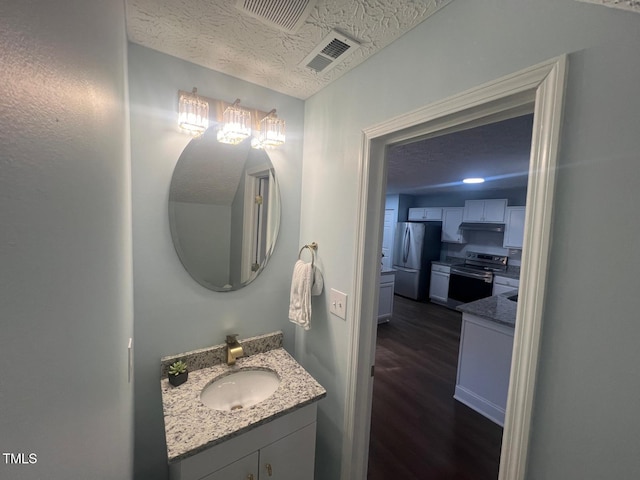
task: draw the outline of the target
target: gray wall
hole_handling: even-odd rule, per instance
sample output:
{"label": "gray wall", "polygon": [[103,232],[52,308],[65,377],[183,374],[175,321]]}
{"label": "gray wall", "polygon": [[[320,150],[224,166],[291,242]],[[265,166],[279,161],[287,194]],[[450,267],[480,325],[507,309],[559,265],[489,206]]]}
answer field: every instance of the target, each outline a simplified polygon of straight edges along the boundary
{"label": "gray wall", "polygon": [[[640,98],[637,87],[640,76],[640,15],[569,0],[512,1],[500,0],[456,0],[431,18],[305,102],[305,136],[300,239],[312,239],[321,244],[326,286],[352,294],[354,282],[354,247],[361,129],[561,54],[571,52],[565,115],[562,132],[548,288],[528,478],[544,480],[622,478],[640,477],[640,456],[636,454],[640,419],[636,409],[640,388],[638,342],[640,335],[637,307],[637,270],[640,265],[638,205],[640,201],[640,137],[637,133]],[[350,322],[329,315],[326,303],[314,309],[316,328],[299,336],[295,347],[304,366],[332,393],[320,404],[318,480],[338,479],[341,457]],[[606,261],[593,260],[606,251]]]}
{"label": "gray wall", "polygon": [[221,287],[230,282],[230,269],[229,254],[231,247],[231,238],[230,234],[231,222],[231,207],[211,204],[179,202],[173,202],[175,229],[180,232],[180,246],[183,258],[181,260],[189,266],[189,271],[200,279]]}
{"label": "gray wall", "polygon": [[522,206],[526,205],[526,187],[519,189],[487,190],[478,189],[477,191],[456,192],[425,195],[412,195],[412,207],[438,207],[442,206],[457,207],[463,207],[466,200],[483,199],[508,199],[508,206]]}
{"label": "gray wall", "polygon": [[0,479],[132,479],[132,385],[128,383],[127,345],[133,331],[130,174],[126,79],[126,46],[123,1],[111,0],[98,2],[67,1],[0,2],[0,197],[0,361],[3,365],[0,383],[0,453],[36,453],[37,463],[28,465],[7,465],[4,456],[0,458]]}
{"label": "gray wall", "polygon": [[[562,53],[572,52],[561,146],[548,292],[528,479],[567,479],[634,478],[640,475],[640,459],[636,451],[640,419],[635,408],[640,388],[636,340],[640,335],[635,297],[640,227],[637,217],[640,138],[637,134],[640,22],[638,15],[568,0],[513,1],[499,0],[458,0],[306,103],[304,163],[302,167],[302,102],[136,46],[130,46],[132,105],[133,206],[130,200],[127,143],[124,22],[122,2],[5,2],[0,5],[0,33],[3,95],[0,99],[0,262],[1,360],[20,367],[2,374],[1,451],[38,454],[38,464],[12,467],[0,463],[0,477],[21,478],[131,478],[131,390],[126,381],[126,343],[131,334],[131,205],[134,216],[136,347],[136,454],[139,479],[166,477],[158,372],[159,356],[217,343],[231,330],[247,336],[280,328],[285,330],[285,347],[293,349],[294,328],[286,321],[290,273],[300,243],[317,242],[327,287],[352,292],[357,166],[362,128]],[[175,130],[176,90],[197,86],[204,95],[226,99],[243,98],[243,103],[265,110],[276,107],[289,126],[287,147],[271,155],[283,192],[283,222],[278,246],[267,270],[249,288],[224,294],[205,291],[182,268],[171,245],[166,208],[171,172],[188,139]],[[330,392],[319,408],[318,480],[338,479],[343,437],[349,323],[329,315],[324,296],[314,308],[314,329],[295,333],[295,354]],[[583,261],[607,250],[606,262]]]}
{"label": "gray wall", "polygon": [[[289,97],[130,43],[129,48],[129,69],[131,116],[134,273],[135,327],[136,350],[135,361],[135,478],[161,480],[167,476],[166,452],[159,379],[159,360],[163,356],[223,343],[226,333],[238,333],[241,338],[278,330],[285,331],[285,348],[292,350],[294,325],[287,320],[291,275],[298,251],[302,154],[303,101]],[[206,290],[193,280],[181,265],[172,244],[168,222],[168,195],[172,172],[179,157],[190,138],[177,129],[177,90],[190,90],[194,85],[202,95],[227,101],[240,98],[244,105],[266,111],[277,107],[279,116],[287,121],[287,142],[284,148],[268,151],[280,183],[282,199],[282,220],[279,238],[273,255],[267,267],[253,283],[238,291],[221,293]]]}

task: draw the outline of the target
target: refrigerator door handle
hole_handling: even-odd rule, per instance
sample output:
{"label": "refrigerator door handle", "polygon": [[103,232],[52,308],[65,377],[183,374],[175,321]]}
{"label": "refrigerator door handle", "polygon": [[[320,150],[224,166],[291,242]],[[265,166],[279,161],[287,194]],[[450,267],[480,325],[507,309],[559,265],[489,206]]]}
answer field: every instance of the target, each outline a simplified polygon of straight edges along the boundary
{"label": "refrigerator door handle", "polygon": [[404,238],[404,246],[403,259],[403,263],[406,263],[408,259],[409,255],[410,245],[410,231],[409,226],[405,227]]}
{"label": "refrigerator door handle", "polygon": [[410,273],[417,273],[421,270],[411,268],[403,267],[398,265],[394,265],[394,269],[398,271]]}

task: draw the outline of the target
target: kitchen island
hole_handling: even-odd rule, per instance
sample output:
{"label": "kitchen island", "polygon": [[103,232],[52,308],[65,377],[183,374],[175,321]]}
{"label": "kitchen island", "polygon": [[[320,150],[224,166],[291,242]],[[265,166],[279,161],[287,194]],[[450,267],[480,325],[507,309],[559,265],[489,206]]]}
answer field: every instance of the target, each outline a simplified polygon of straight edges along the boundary
{"label": "kitchen island", "polygon": [[458,306],[457,309],[463,313],[456,384],[454,398],[480,413],[503,427],[508,391],[517,303],[507,298],[518,291],[492,296]]}
{"label": "kitchen island", "polygon": [[517,302],[511,300],[507,297],[517,294],[517,289],[511,292],[488,297],[458,306],[457,310],[463,312],[463,319],[465,313],[473,315],[494,323],[509,326],[513,329],[515,325]]}

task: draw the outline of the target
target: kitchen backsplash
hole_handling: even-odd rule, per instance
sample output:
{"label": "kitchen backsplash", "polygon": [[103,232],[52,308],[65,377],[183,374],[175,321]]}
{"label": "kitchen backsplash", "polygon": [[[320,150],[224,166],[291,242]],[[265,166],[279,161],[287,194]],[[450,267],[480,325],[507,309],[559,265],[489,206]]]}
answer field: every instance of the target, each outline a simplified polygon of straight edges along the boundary
{"label": "kitchen backsplash", "polygon": [[506,255],[509,257],[508,264],[514,266],[520,266],[521,262],[521,250],[502,248],[503,238],[503,233],[483,232],[472,232],[468,238],[468,243],[464,244],[442,243],[440,259],[444,260],[450,257],[464,258],[469,251],[500,255]]}

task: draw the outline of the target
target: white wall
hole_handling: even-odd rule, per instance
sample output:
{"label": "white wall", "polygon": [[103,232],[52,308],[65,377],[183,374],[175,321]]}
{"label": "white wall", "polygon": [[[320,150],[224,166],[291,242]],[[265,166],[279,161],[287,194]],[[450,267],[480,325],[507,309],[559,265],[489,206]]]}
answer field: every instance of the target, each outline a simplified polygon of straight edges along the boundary
{"label": "white wall", "polygon": [[0,361],[3,365],[0,383],[0,453],[35,453],[37,464],[7,465],[5,457],[0,457],[0,479],[132,479],[132,386],[127,379],[127,345],[132,333],[132,297],[131,212],[126,78],[126,46],[123,1],[113,0],[97,2],[67,1],[0,2],[0,194]]}
{"label": "white wall", "polygon": [[[571,51],[565,117],[562,134],[548,289],[528,479],[568,479],[635,478],[640,476],[640,456],[636,455],[640,418],[636,409],[640,382],[637,365],[640,361],[636,341],[640,334],[636,297],[640,226],[638,216],[640,169],[640,136],[636,135],[640,98],[637,87],[640,76],[640,15],[567,0],[514,1],[498,0],[457,0],[306,102],[302,210],[299,239],[313,239],[321,244],[326,286],[352,294],[354,281],[354,247],[361,129],[559,55]],[[326,303],[315,309],[317,328],[299,336],[296,349],[303,364],[331,393],[320,406],[317,480],[339,479],[343,433],[349,322],[329,315]],[[606,261],[592,260],[605,251]],[[612,241],[620,246],[611,252]]]}
{"label": "white wall", "polygon": [[[298,251],[302,159],[303,101],[274,92],[130,43],[129,48],[129,69],[131,113],[135,326],[136,351],[135,428],[135,478],[161,480],[167,476],[166,450],[159,383],[159,360],[163,356],[223,343],[226,333],[238,333],[241,338],[283,329],[285,347],[292,351],[294,326],[287,319],[291,275]],[[177,89],[190,90],[194,85],[202,95],[227,101],[240,98],[244,105],[266,111],[277,107],[279,116],[287,121],[287,142],[284,148],[268,151],[280,185],[282,200],[282,221],[277,245],[268,266],[253,283],[238,291],[221,293],[206,290],[193,280],[182,266],[173,248],[168,221],[168,194],[173,168],[190,138],[177,129]]]}

